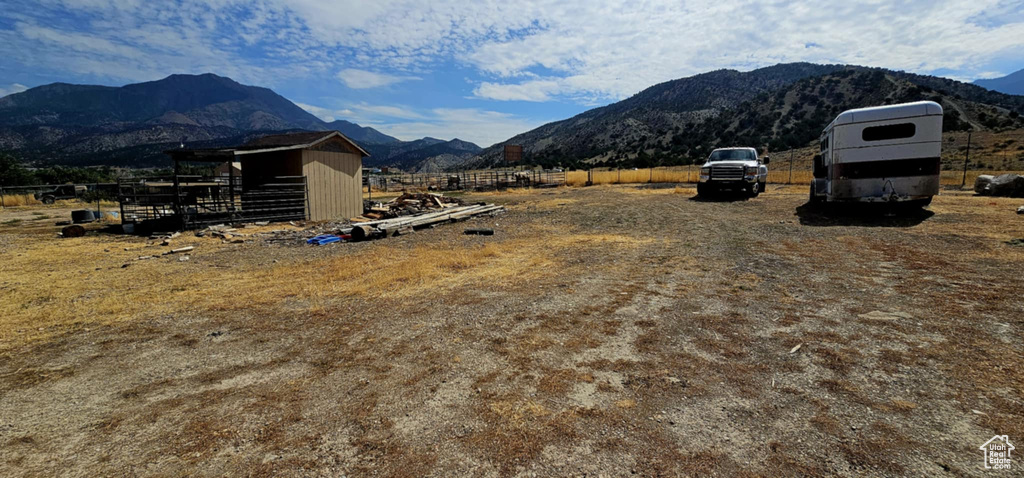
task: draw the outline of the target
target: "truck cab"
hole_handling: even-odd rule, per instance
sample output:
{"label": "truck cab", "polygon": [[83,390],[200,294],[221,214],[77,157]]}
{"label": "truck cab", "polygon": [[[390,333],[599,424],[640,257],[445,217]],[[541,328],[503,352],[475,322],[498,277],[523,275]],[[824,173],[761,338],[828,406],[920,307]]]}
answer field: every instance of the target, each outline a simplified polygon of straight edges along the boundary
{"label": "truck cab", "polygon": [[86,192],[86,186],[68,185],[61,185],[51,190],[38,192],[34,194],[35,199],[47,204],[54,204],[56,200],[74,199]]}
{"label": "truck cab", "polygon": [[764,189],[770,160],[768,156],[759,159],[756,148],[742,147],[716,149],[712,151],[707,160],[700,170],[699,182],[697,188],[699,196],[706,196],[726,189],[745,192],[749,197],[757,197]]}

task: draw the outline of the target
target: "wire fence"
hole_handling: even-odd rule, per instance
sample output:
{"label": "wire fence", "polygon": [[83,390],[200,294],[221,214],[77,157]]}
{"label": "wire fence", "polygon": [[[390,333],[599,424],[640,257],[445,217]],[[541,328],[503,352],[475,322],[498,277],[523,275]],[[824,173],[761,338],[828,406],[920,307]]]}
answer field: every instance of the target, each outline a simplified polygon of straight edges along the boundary
{"label": "wire fence", "polygon": [[446,173],[375,174],[364,175],[363,188],[372,188],[372,191],[387,192],[398,192],[415,190],[444,191],[477,190],[475,191],[523,187],[548,187],[566,184],[566,173],[559,170],[478,170]]}
{"label": "wire fence", "polygon": [[[400,192],[414,190],[456,191],[463,190],[487,190],[519,187],[582,186],[589,184],[682,183],[697,183],[700,164],[636,169],[595,168],[583,170],[481,170],[444,173],[388,174],[364,173],[363,187],[373,191]],[[984,174],[995,175],[1009,173],[1024,174],[1024,139],[1019,133],[958,132],[944,134],[940,183],[946,187],[972,186],[978,176]],[[0,208],[42,205],[58,201],[76,201],[117,200],[118,183],[60,184],[4,187],[0,177]],[[818,148],[807,147],[772,153],[767,182],[773,184],[809,184],[813,178],[811,165]],[[700,163],[690,159],[685,162]]]}
{"label": "wire fence", "polygon": [[[941,164],[940,183],[944,186],[957,187],[962,186],[971,187],[979,175],[1024,174],[1024,140],[984,138],[982,144],[970,142],[970,134],[949,134],[943,145]],[[696,164],[636,169],[596,168],[566,172],[566,184],[572,186],[583,186],[589,184],[681,183],[696,183],[699,179],[700,162],[688,160]],[[770,184],[808,185],[813,180],[812,165],[814,155],[818,153],[817,148],[808,147],[771,153],[767,179]]]}

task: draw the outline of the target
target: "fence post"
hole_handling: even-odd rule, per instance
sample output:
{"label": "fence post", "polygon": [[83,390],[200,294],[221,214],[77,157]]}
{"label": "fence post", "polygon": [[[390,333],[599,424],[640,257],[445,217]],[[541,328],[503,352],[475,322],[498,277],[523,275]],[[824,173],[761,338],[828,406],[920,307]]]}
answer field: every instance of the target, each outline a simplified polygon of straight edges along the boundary
{"label": "fence post", "polygon": [[4,209],[6,208],[4,198],[4,191],[3,186],[0,186],[0,209]]}
{"label": "fence post", "polygon": [[791,150],[790,166],[789,171],[789,179],[787,183],[788,184],[792,184],[792,176],[795,150]]}
{"label": "fence post", "polygon": [[233,164],[233,158],[228,162],[229,182],[229,199],[230,203],[227,209],[229,214],[229,223],[233,223],[235,219],[236,202],[235,199],[235,178]]}
{"label": "fence post", "polygon": [[969,159],[971,140],[971,133],[969,130],[966,152],[961,189],[965,188],[966,182],[966,177],[969,163]]}

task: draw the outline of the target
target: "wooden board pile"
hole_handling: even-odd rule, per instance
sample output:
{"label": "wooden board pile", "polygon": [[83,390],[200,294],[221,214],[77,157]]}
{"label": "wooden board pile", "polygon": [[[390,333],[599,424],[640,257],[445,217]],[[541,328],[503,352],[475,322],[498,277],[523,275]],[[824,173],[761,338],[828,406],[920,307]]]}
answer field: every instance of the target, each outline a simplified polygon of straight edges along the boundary
{"label": "wooden board pile", "polygon": [[459,205],[448,207],[442,207],[438,210],[386,219],[357,223],[353,225],[351,229],[338,231],[343,235],[350,235],[351,239],[355,241],[386,237],[410,233],[416,229],[433,226],[447,222],[454,222],[463,221],[476,216],[487,214],[491,215],[496,214],[504,210],[504,206],[484,203],[480,203],[472,205]]}
{"label": "wooden board pile", "polygon": [[376,203],[367,208],[362,216],[353,219],[353,222],[364,222],[417,214],[427,211],[456,207],[464,205],[460,199],[432,193],[406,193],[385,203]]}

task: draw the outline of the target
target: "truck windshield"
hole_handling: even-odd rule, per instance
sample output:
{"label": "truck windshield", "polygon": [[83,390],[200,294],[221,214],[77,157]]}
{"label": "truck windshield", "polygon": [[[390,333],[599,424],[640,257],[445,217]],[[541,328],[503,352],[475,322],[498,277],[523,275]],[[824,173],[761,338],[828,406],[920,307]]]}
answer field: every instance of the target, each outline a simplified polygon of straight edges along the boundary
{"label": "truck windshield", "polygon": [[740,149],[735,150],[717,150],[712,152],[709,158],[708,162],[721,161],[752,161],[756,160],[756,156],[753,150]]}

